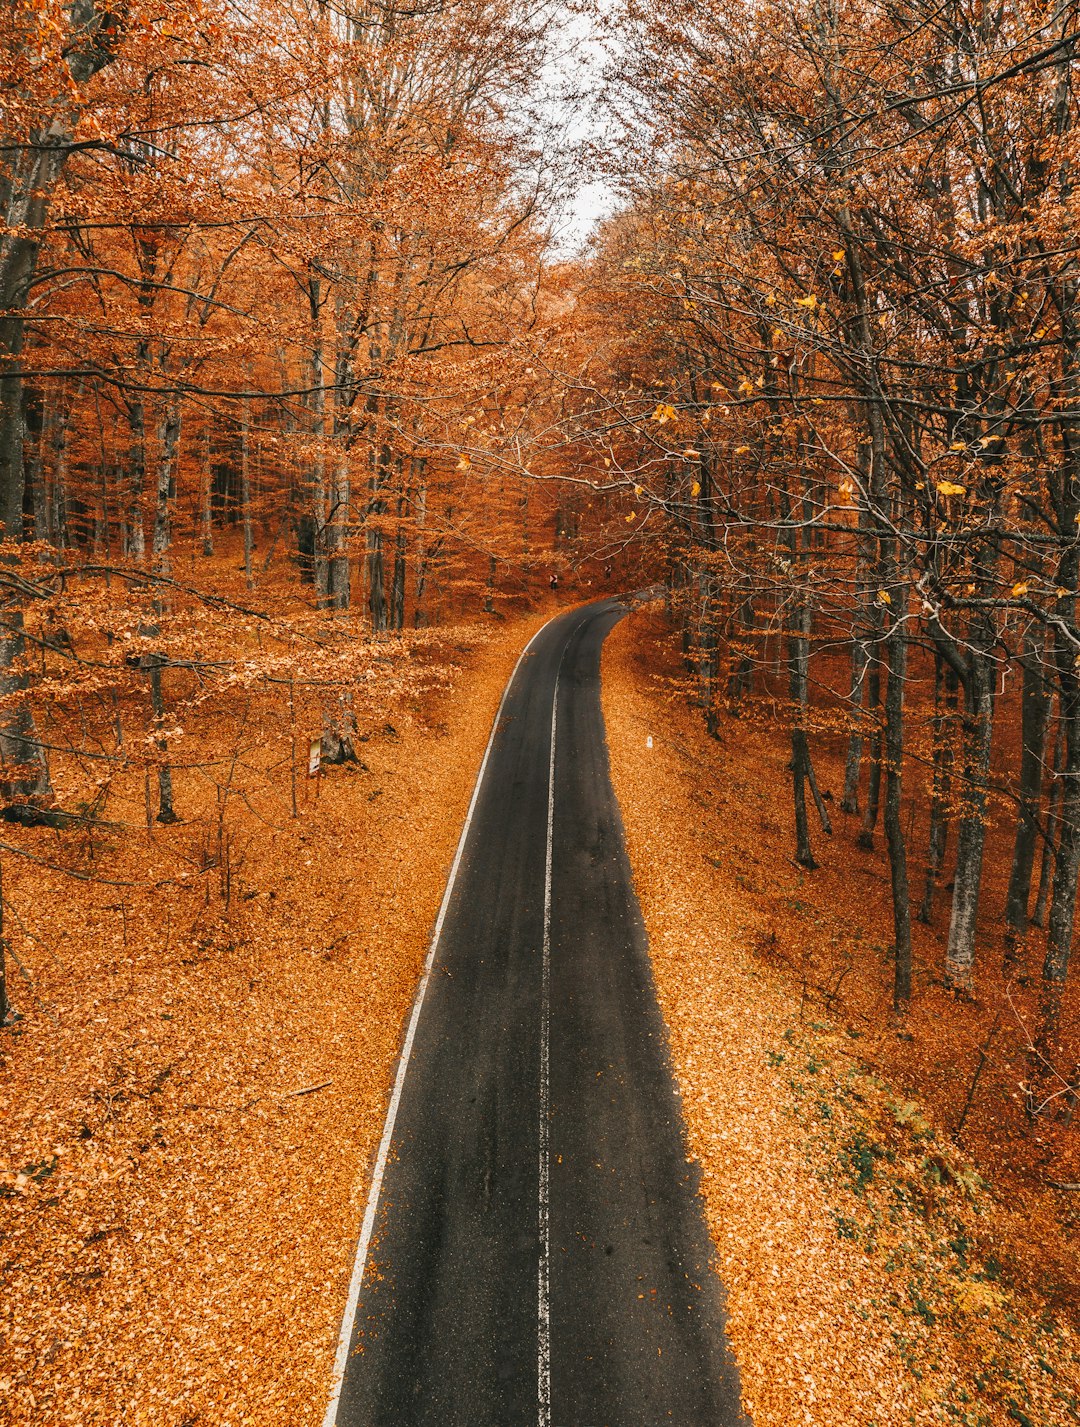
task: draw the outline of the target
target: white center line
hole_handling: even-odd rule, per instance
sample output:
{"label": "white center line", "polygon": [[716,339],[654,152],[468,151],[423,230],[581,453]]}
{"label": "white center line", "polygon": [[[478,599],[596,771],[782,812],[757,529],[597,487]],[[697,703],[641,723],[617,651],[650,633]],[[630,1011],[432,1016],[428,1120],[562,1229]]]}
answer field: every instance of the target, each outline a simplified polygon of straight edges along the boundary
{"label": "white center line", "polygon": [[552,706],[549,766],[541,993],[539,1101],[539,1184],[538,1207],[539,1247],[538,1289],[538,1427],[550,1427],[550,1106],[549,1050],[550,1036],[550,966],[552,883],[552,864],[557,714],[559,675],[557,671]]}
{"label": "white center line", "polygon": [[[536,631],[519,657],[505,688],[493,722],[437,917],[430,945],[416,993],[402,1048],[374,1168],[339,1334],[332,1374],[331,1395],[323,1418],[323,1427],[336,1427],[340,1402],[363,1280],[390,1147],[417,1028],[439,945],[443,927],[491,754],[511,689],[521,666],[546,629],[558,618],[558,613]],[[549,868],[550,864],[550,817],[549,813]]]}

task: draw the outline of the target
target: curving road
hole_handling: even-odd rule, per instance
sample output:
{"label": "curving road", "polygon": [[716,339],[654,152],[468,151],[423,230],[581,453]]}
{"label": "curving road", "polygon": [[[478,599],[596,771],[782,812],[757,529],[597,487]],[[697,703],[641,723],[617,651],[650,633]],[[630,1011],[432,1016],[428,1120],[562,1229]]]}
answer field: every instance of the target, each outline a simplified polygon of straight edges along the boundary
{"label": "curving road", "polygon": [[560,615],[535,636],[508,685],[478,784],[405,1043],[351,1287],[325,1427],[697,1427],[734,1427],[739,1417],[737,1376],[722,1329],[722,1306],[690,1168],[616,802],[610,783],[599,694],[600,647],[626,607],[609,599]]}

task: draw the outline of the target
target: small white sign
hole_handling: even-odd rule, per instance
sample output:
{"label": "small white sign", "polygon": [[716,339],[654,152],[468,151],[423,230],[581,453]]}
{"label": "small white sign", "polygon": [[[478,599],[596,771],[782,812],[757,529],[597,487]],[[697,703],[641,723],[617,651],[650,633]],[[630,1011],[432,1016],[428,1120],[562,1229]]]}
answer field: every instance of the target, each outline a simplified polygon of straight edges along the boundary
{"label": "small white sign", "polygon": [[647,736],[646,745],[648,749],[653,749],[653,739],[651,734]]}
{"label": "small white sign", "polygon": [[321,738],[312,738],[309,743],[308,766],[308,777],[316,777],[319,773],[321,765]]}

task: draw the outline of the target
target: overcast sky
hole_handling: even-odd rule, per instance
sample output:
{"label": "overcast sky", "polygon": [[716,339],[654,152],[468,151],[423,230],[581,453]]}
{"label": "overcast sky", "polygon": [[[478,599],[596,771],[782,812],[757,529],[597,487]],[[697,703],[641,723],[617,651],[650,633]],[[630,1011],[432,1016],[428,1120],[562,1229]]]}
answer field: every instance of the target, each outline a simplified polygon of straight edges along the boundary
{"label": "overcast sky", "polygon": [[[603,145],[606,119],[599,100],[605,56],[591,23],[586,16],[565,12],[555,23],[552,57],[539,81],[544,105],[557,118],[563,141],[568,148],[590,143]],[[595,177],[596,165],[586,161],[576,177],[566,214],[558,226],[558,249],[566,254],[579,249],[587,240],[597,221],[615,207],[615,196],[607,179]]]}

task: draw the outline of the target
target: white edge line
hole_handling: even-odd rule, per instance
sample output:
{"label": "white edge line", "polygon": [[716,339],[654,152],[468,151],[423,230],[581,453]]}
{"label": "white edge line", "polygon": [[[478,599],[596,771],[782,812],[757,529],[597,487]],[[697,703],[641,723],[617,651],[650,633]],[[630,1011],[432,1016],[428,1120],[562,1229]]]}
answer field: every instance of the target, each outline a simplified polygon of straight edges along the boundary
{"label": "white edge line", "polygon": [[545,870],[540,1045],[540,1093],[538,1222],[540,1245],[538,1273],[538,1427],[550,1427],[550,1086],[549,1079],[550,1041],[550,968],[554,799],[557,726],[557,704],[562,660],[557,671],[552,704]]}
{"label": "white edge line", "polygon": [[568,611],[560,611],[537,630],[520,654],[504,689],[491,729],[449,875],[415,997],[402,1048],[376,1160],[356,1253],[333,1367],[332,1394],[323,1419],[323,1427],[335,1427],[354,1328],[357,1308],[387,1160],[416,1030],[448,908],[490,755],[506,701],[519,669],[535,642],[552,623]]}

